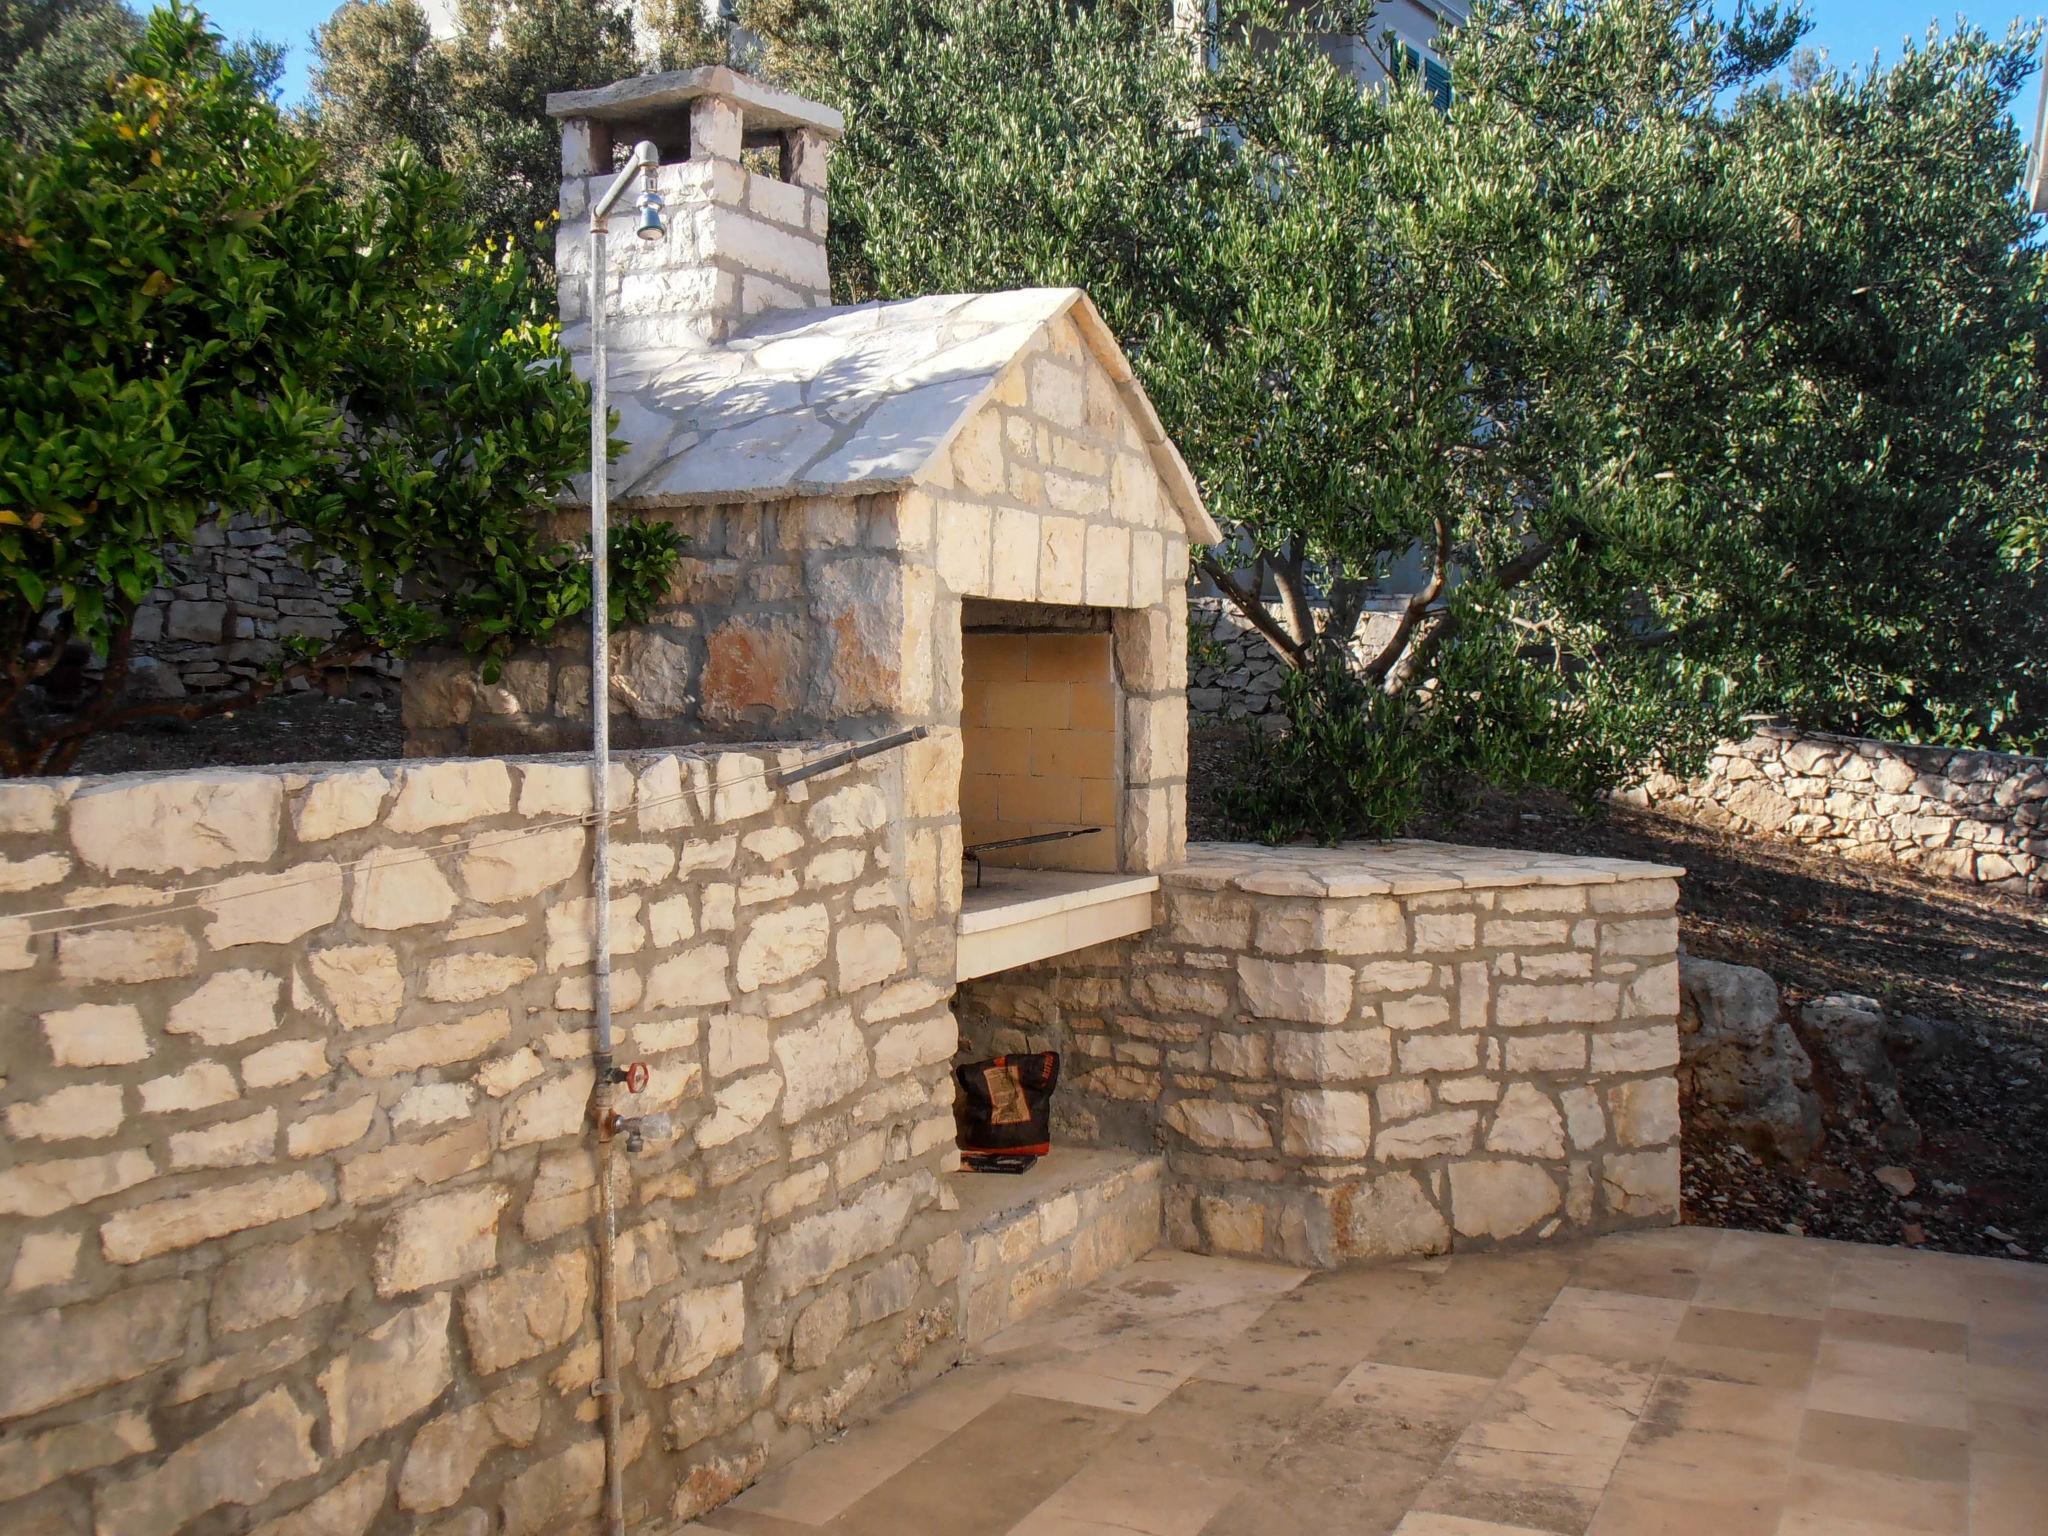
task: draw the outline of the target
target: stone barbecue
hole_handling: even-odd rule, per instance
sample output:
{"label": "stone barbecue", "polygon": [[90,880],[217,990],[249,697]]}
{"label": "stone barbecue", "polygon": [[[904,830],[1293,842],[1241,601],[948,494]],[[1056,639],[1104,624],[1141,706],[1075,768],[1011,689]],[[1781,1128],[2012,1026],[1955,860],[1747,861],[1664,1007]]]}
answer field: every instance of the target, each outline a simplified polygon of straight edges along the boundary
{"label": "stone barbecue", "polygon": [[[563,313],[571,352],[587,368],[581,214],[624,140],[655,141],[670,238],[615,244],[617,503],[682,530],[688,554],[652,621],[616,637],[612,946],[620,1054],[649,1072],[601,1159],[593,1129],[590,807],[590,671],[580,642],[515,657],[491,684],[446,657],[406,668],[407,762],[0,783],[0,1012],[11,1046],[0,1102],[0,1528],[74,1535],[532,1536],[597,1529],[609,1458],[629,1530],[671,1530],[953,1365],[978,1343],[1160,1244],[1323,1267],[1674,1220],[1677,1206],[1675,870],[1422,845],[1277,850],[1185,844],[1189,549],[1221,537],[1123,354],[1084,294],[1056,289],[829,306],[824,181],[838,114],[713,68],[551,98],[564,137]],[[1029,1046],[1066,1056],[1054,1153],[1022,1180],[961,1173],[951,1110],[956,1059]],[[812,775],[821,753],[916,726],[910,745]],[[616,1304],[617,1376],[600,1379],[599,1298]],[[607,1201],[619,1216],[614,1263],[594,1238]],[[608,1459],[598,1390],[621,1418]],[[971,845],[1067,837],[964,857]]]}

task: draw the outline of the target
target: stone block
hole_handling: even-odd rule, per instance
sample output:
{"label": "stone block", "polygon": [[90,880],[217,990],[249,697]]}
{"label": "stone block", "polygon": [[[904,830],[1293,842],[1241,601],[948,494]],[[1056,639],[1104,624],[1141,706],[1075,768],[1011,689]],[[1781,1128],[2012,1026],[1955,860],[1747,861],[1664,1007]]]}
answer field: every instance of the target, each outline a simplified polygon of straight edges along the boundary
{"label": "stone block", "polygon": [[81,1004],[70,1008],[44,1013],[39,1021],[54,1062],[60,1068],[82,1068],[132,1064],[146,1059],[153,1051],[137,1008],[128,1004]]}
{"label": "stone block", "polygon": [[73,985],[134,984],[193,975],[198,969],[198,946],[190,934],[171,925],[131,928],[107,928],[58,934],[56,944],[59,976]]}
{"label": "stone block", "polygon": [[385,1077],[411,1073],[427,1067],[448,1065],[477,1058],[510,1034],[510,1017],[506,1008],[488,1010],[454,1022],[417,1027],[347,1051],[348,1062],[357,1071],[367,1077]]}
{"label": "stone block", "polygon": [[458,865],[463,886],[471,899],[493,905],[527,900],[585,871],[589,838],[583,826],[565,824],[486,836],[470,846]]}
{"label": "stone block", "polygon": [[697,1008],[725,1003],[730,1000],[731,993],[727,978],[727,949],[720,943],[701,946],[657,963],[649,972],[643,1006],[648,1009]]}
{"label": "stone block", "polygon": [[1479,1065],[1479,1038],[1471,1033],[1456,1032],[1404,1036],[1399,1043],[1399,1068],[1404,1073],[1459,1072],[1476,1070]]}
{"label": "stone block", "polygon": [[294,829],[300,843],[313,843],[375,824],[390,786],[384,772],[374,767],[361,767],[322,775],[309,785],[294,811]]}
{"label": "stone block", "polygon": [[708,1149],[726,1145],[758,1127],[772,1110],[782,1087],[779,1073],[768,1071],[735,1080],[714,1092],[714,1111],[697,1127],[696,1144],[701,1148]]}
{"label": "stone block", "polygon": [[334,1358],[319,1375],[319,1387],[326,1403],[335,1452],[342,1455],[431,1406],[451,1384],[454,1376],[449,1331],[452,1301],[445,1291],[394,1315]]}
{"label": "stone block", "polygon": [[254,1528],[249,1536],[365,1536],[386,1501],[389,1463],[381,1461],[363,1468],[300,1508]]}
{"label": "stone block", "polygon": [[57,1428],[0,1445],[0,1504],[20,1499],[60,1479],[90,1471],[154,1451],[158,1446],[145,1414],[122,1412]]}
{"label": "stone block", "polygon": [[510,770],[504,762],[493,759],[447,761],[409,766],[399,772],[397,797],[385,823],[390,832],[412,834],[510,813],[512,802]]}
{"label": "stone block", "polygon": [[528,1448],[538,1436],[543,1405],[538,1381],[515,1381],[481,1402],[430,1420],[414,1435],[401,1468],[398,1485],[399,1507],[414,1513],[428,1513],[456,1505],[469,1490],[485,1458],[500,1447]]}
{"label": "stone block", "polygon": [[372,1270],[378,1294],[388,1299],[489,1269],[497,1262],[499,1214],[510,1199],[509,1191],[499,1185],[484,1185],[423,1199],[396,1212],[383,1228],[373,1259]]}
{"label": "stone block", "polygon": [[813,904],[770,911],[753,920],[741,942],[736,963],[735,981],[742,993],[782,984],[808,972],[823,961],[828,950],[829,922],[825,906]]}
{"label": "stone block", "polygon": [[254,970],[240,969],[216,972],[192,992],[171,1007],[165,1027],[169,1034],[190,1036],[207,1046],[231,1045],[274,1031],[278,1024],[277,1006],[282,987],[282,977]]}
{"label": "stone block", "polygon": [[93,1083],[62,1087],[37,1099],[18,1101],[6,1107],[4,1117],[8,1136],[18,1140],[59,1141],[77,1139],[100,1139],[117,1134],[124,1120],[123,1091],[119,1084]]}
{"label": "stone block", "polygon": [[0,1318],[0,1355],[9,1365],[0,1375],[0,1421],[19,1419],[141,1375],[185,1353],[193,1310],[203,1293],[195,1282],[179,1281],[127,1288],[101,1300]]}
{"label": "stone block", "polygon": [[350,916],[360,926],[384,931],[444,922],[457,905],[457,895],[436,861],[415,849],[398,847],[373,850],[358,862],[354,876]]}
{"label": "stone block", "polygon": [[1616,1084],[1608,1091],[1608,1107],[1617,1140],[1626,1146],[1653,1146],[1675,1140],[1680,1132],[1679,1092],[1675,1077],[1663,1076],[1631,1080]]}
{"label": "stone block", "polygon": [[1248,956],[1238,958],[1236,969],[1245,1007],[1256,1018],[1329,1025],[1341,1023],[1350,1016],[1353,994],[1353,972],[1349,967],[1328,963],[1275,961]]}
{"label": "stone block", "polygon": [[1379,1129],[1374,1144],[1374,1157],[1382,1161],[1423,1159],[1445,1154],[1471,1151],[1475,1142],[1478,1120],[1477,1111],[1465,1109],[1437,1113]]}
{"label": "stone block", "polygon": [[303,1172],[229,1184],[136,1207],[113,1215],[100,1228],[103,1254],[112,1263],[130,1264],[244,1230],[308,1213],[326,1204],[330,1195],[318,1181]]}
{"label": "stone block", "polygon": [[173,1113],[208,1108],[231,1101],[239,1096],[233,1073],[220,1061],[197,1061],[183,1071],[144,1081],[138,1089],[144,1113]]}
{"label": "stone block", "polygon": [[782,1123],[793,1124],[817,1110],[846,1097],[867,1082],[870,1064],[864,1036],[849,1014],[841,1010],[808,1027],[787,1032],[773,1042],[785,1085],[781,1113]]}
{"label": "stone block", "polygon": [[1450,1206],[1454,1226],[1460,1236],[1505,1239],[1524,1233],[1557,1211],[1562,1203],[1558,1185],[1551,1173],[1533,1164],[1505,1161],[1466,1161],[1453,1164],[1450,1170]]}
{"label": "stone block", "polygon": [[667,1300],[651,1313],[640,1334],[635,1353],[638,1369],[649,1387],[660,1389],[693,1379],[714,1362],[739,1351],[745,1337],[744,1287],[737,1282],[685,1291]]}
{"label": "stone block", "polygon": [[1562,1158],[1565,1150],[1564,1122],[1557,1105],[1540,1089],[1528,1082],[1511,1083],[1501,1097],[1485,1142],[1489,1151],[1550,1159]]}
{"label": "stone block", "polygon": [[882,923],[863,923],[841,927],[834,940],[840,993],[849,993],[894,977],[905,968],[905,953],[901,938],[892,926]]}
{"label": "stone block", "polygon": [[1392,1037],[1388,1030],[1376,1029],[1275,1032],[1272,1052],[1274,1071],[1280,1077],[1313,1082],[1356,1082],[1384,1077],[1393,1070]]}
{"label": "stone block", "polygon": [[404,980],[394,950],[384,945],[342,945],[314,951],[307,956],[309,970],[325,992],[339,1022],[348,1029],[383,1027],[395,1022],[404,997]]}
{"label": "stone block", "polygon": [[416,1187],[441,1183],[482,1166],[490,1157],[489,1127],[481,1121],[476,1121],[424,1142],[398,1142],[341,1162],[338,1186],[344,1203],[356,1205],[375,1203]]}
{"label": "stone block", "polygon": [[242,1167],[269,1161],[275,1152],[279,1120],[277,1109],[273,1108],[251,1115],[194,1130],[174,1133],[169,1140],[169,1161],[173,1170]]}
{"label": "stone block", "polygon": [[321,1462],[310,1441],[315,1419],[280,1385],[211,1428],[186,1440],[153,1470],[102,1489],[96,1498],[95,1536],[137,1536],[141,1533],[177,1531],[208,1511],[225,1505],[248,1506],[260,1503],[279,1488],[320,1471]]}
{"label": "stone block", "polygon": [[1609,1154],[1601,1160],[1599,1180],[1602,1202],[1606,1210],[1617,1215],[1643,1219],[1676,1217],[1679,1207],[1680,1153],[1676,1146],[1656,1150]]}
{"label": "stone block", "polygon": [[1372,1132],[1372,1099],[1368,1092],[1332,1089],[1290,1090],[1283,1095],[1282,1150],[1296,1156],[1320,1158],[1362,1158],[1370,1151]]}
{"label": "stone block", "polygon": [[342,867],[333,861],[299,864],[278,872],[235,876],[201,898],[200,906],[212,916],[203,934],[209,948],[224,949],[247,944],[289,944],[334,922],[340,913],[344,880]]}
{"label": "stone block", "polygon": [[1334,1212],[1338,1248],[1345,1256],[1363,1260],[1444,1253],[1451,1248],[1451,1234],[1448,1224],[1415,1175],[1394,1172],[1342,1190]]}
{"label": "stone block", "polygon": [[282,780],[276,774],[209,771],[156,778],[118,777],[84,787],[70,801],[70,830],[73,846],[86,862],[107,872],[192,873],[270,859],[277,850],[283,806]]}
{"label": "stone block", "polygon": [[1213,1149],[1262,1150],[1272,1147],[1272,1137],[1265,1119],[1251,1106],[1228,1101],[1189,1098],[1177,1100],[1168,1106],[1163,1115],[1165,1123],[1196,1146]]}
{"label": "stone block", "polygon": [[428,961],[419,992],[423,999],[440,1002],[463,1003],[502,993],[532,978],[538,970],[535,961],[527,955],[465,952],[434,957]]}
{"label": "stone block", "polygon": [[1595,1074],[1663,1071],[1675,1068],[1679,1060],[1678,1034],[1676,1022],[1606,1032],[1591,1036],[1590,1067]]}
{"label": "stone block", "polygon": [[551,1258],[516,1269],[468,1288],[462,1294],[462,1319],[472,1361],[479,1372],[489,1374],[558,1347],[573,1338],[588,1320],[594,1266],[587,1251],[574,1247]]}

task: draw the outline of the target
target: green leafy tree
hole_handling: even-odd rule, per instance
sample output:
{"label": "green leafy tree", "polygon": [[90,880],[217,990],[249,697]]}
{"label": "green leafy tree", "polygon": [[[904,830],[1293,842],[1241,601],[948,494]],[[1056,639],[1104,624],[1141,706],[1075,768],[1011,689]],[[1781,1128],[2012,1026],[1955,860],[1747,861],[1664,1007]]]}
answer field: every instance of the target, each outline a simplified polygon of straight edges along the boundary
{"label": "green leafy tree", "polygon": [[548,93],[605,84],[638,71],[631,8],[624,0],[460,0],[451,37],[437,39],[418,0],[346,0],[318,30],[309,122],[314,135],[365,185],[396,156],[409,152],[457,179],[462,209],[489,234],[512,237],[542,273],[551,269],[560,174],[559,128],[544,112]]}
{"label": "green leafy tree", "polygon": [[136,15],[119,0],[0,0],[0,134],[20,145],[38,147],[64,138],[81,118],[103,102],[141,28]]}
{"label": "green leafy tree", "polygon": [[[316,145],[300,136],[189,10],[156,12],[108,109],[49,150],[0,149],[0,692],[0,767],[13,774],[63,771],[90,733],[154,715],[192,718],[253,704],[290,679],[429,644],[460,645],[491,670],[517,645],[542,640],[589,606],[587,550],[545,532],[555,496],[584,465],[589,395],[568,369],[517,255],[478,249],[446,177],[398,156],[360,200],[335,196]],[[123,694],[137,608],[199,525],[235,510],[305,531],[307,564],[338,556],[351,582],[339,635],[299,644],[277,668],[245,689],[199,700],[128,700]],[[614,617],[643,617],[677,552],[671,530],[627,523],[612,544]],[[77,642],[105,659],[96,688],[68,715],[41,707],[36,686]]]}
{"label": "green leafy tree", "polygon": [[[2021,152],[2006,111],[2030,70],[2035,38],[1962,32],[1856,76],[1802,63],[1797,92],[1770,86],[1805,29],[1796,12],[1747,4],[1721,20],[1704,0],[1484,0],[1448,49],[1457,91],[1448,112],[1418,82],[1362,93],[1278,13],[1232,10],[1199,50],[1153,6],[1044,7],[1011,0],[761,0],[742,15],[767,40],[770,66],[849,112],[833,175],[835,282],[846,299],[1048,282],[1084,285],[1106,311],[1236,545],[1207,558],[1208,575],[1303,675],[1291,692],[1295,729],[1262,756],[1246,818],[1271,834],[1395,831],[1411,812],[1400,796],[1360,787],[1347,815],[1299,794],[1373,759],[1453,805],[1477,783],[1557,785],[1588,801],[1659,759],[1682,767],[1750,709],[1788,709],[1815,725],[2024,744],[2043,733],[2043,583],[1999,548],[2038,500],[2042,267],[2015,196]],[[1401,573],[1407,602],[1390,627],[1370,625],[1367,601]],[[1350,685],[1360,678],[1395,701],[1362,711]],[[1372,21],[1337,14],[1323,24],[1374,38]]]}

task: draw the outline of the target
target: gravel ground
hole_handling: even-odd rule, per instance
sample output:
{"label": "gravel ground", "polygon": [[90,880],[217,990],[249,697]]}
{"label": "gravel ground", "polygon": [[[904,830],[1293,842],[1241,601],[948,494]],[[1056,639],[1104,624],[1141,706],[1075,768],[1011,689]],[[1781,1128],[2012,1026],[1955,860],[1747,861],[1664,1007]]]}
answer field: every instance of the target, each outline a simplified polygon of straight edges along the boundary
{"label": "gravel ground", "polygon": [[[1826,1143],[1806,1170],[1767,1167],[1738,1146],[1693,1133],[1685,1141],[1686,1221],[1972,1253],[2048,1257],[2048,907],[1783,845],[1734,838],[1668,818],[1617,808],[1588,820],[1554,797],[1492,800],[1461,825],[1420,827],[1415,834],[1464,843],[1636,858],[1684,866],[1680,929],[1686,950],[1701,957],[1759,967],[1778,979],[1789,1009],[1827,991],[1863,993],[1898,1011],[1940,1021],[1944,1049],[1932,1060],[1900,1064],[1901,1092],[1925,1139],[1911,1157],[1879,1146],[1872,1128],[1836,1108],[1837,1086],[1816,1051],[1816,1084],[1828,1109]],[[1210,730],[1191,742],[1191,836],[1222,836],[1210,787],[1235,770],[1242,733]],[[1911,1195],[1899,1195],[1875,1179],[1878,1168],[1903,1167],[1914,1177]]]}
{"label": "gravel ground", "polygon": [[254,708],[192,722],[169,720],[141,723],[125,731],[98,736],[86,745],[74,770],[79,773],[160,772],[209,767],[392,759],[403,755],[403,731],[397,706],[305,692],[267,700]]}

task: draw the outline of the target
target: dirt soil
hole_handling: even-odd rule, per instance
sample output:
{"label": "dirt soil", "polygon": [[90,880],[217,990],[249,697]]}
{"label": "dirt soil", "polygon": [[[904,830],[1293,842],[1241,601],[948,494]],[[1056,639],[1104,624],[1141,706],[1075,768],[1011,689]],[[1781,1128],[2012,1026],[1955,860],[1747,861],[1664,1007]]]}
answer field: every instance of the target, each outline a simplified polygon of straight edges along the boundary
{"label": "dirt soil", "polygon": [[268,700],[253,708],[191,722],[167,720],[140,723],[127,730],[98,736],[86,745],[73,771],[79,773],[160,772],[212,767],[392,759],[403,754],[403,730],[397,706],[306,692]]}
{"label": "dirt soil", "polygon": [[[1734,838],[1677,820],[1617,807],[1587,820],[1554,796],[1522,799],[1495,798],[1459,825],[1419,827],[1416,835],[1463,843],[1640,859],[1683,866],[1680,941],[1692,955],[1762,968],[1777,979],[1794,1018],[1801,1002],[1826,992],[1853,992],[1877,998],[1889,1010],[1937,1021],[1942,1050],[1930,1060],[1899,1063],[1902,1097],[1924,1136],[1911,1155],[1880,1147],[1871,1126],[1834,1110],[1837,1086],[1816,1056],[1816,1084],[1828,1109],[1826,1143],[1805,1169],[1767,1166],[1733,1143],[1689,1133],[1683,1150],[1686,1222],[2042,1260],[2048,1253],[2048,904],[2002,897],[1789,845]],[[1200,791],[1233,770],[1241,735],[1203,732],[1192,744],[1191,836],[1222,836],[1211,796]],[[1897,1195],[1874,1177],[1881,1167],[1903,1167],[1914,1176],[1911,1195]]]}

